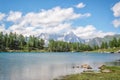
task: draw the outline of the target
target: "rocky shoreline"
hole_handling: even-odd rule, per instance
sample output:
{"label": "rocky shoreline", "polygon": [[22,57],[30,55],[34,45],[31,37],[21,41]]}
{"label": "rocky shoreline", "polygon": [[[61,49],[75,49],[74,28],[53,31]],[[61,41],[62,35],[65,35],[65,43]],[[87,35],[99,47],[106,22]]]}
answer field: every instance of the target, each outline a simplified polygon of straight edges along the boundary
{"label": "rocky shoreline", "polygon": [[86,69],[91,65],[86,64],[88,65],[84,64],[82,65],[81,66],[81,67],[76,66],[73,68],[83,68],[87,70],[82,72],[83,73],[77,74],[73,74],[60,77],[56,79],[53,80],[119,80],[120,79],[120,75],[119,77],[120,73],[120,66],[111,66],[101,65],[99,68],[98,66],[99,72],[95,73],[97,72],[92,71],[92,69]]}

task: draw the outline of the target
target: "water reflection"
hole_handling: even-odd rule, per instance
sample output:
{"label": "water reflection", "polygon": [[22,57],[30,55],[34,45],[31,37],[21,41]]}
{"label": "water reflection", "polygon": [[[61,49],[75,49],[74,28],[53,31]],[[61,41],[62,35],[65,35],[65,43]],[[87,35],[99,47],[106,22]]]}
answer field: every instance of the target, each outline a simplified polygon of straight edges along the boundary
{"label": "water reflection", "polygon": [[59,65],[55,64],[47,65],[33,64],[35,65],[13,65],[15,66],[9,65],[8,69],[4,67],[0,73],[0,80],[48,80],[58,77],[59,74],[59,76],[75,73],[77,73],[81,70],[77,69],[72,69],[70,65],[61,64]]}
{"label": "water reflection", "polygon": [[65,75],[78,73],[82,72],[82,69],[80,68],[71,68],[74,66],[81,66],[83,64],[89,64],[94,70],[98,70],[96,69],[103,64],[105,64],[120,65],[120,62],[112,62],[110,61],[115,61],[116,59],[120,59],[119,54],[115,55],[117,54],[107,55],[109,54],[82,54],[78,53],[74,54],[65,54],[61,53],[57,54],[48,54],[50,53],[44,54],[36,54],[32,53],[30,54],[26,53],[14,54],[6,54],[2,53],[4,54],[0,54],[0,80],[51,80],[59,76],[63,76]]}

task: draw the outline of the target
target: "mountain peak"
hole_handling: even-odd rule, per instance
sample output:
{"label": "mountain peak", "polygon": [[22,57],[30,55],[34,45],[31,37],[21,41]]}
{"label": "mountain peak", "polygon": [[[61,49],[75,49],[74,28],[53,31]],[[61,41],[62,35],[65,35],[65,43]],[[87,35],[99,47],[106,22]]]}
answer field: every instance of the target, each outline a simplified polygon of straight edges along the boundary
{"label": "mountain peak", "polygon": [[65,34],[52,34],[42,33],[37,37],[44,39],[45,41],[49,41],[50,39],[57,40],[55,41],[59,40],[67,42],[84,42],[84,40],[83,40],[76,35],[71,31],[72,32],[68,32]]}

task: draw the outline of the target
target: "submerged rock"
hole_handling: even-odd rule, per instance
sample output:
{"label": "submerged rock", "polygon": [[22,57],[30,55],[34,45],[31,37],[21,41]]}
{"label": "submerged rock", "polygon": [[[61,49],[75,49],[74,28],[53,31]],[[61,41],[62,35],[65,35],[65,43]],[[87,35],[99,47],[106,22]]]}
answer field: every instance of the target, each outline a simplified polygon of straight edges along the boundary
{"label": "submerged rock", "polygon": [[72,66],[72,68],[80,68],[80,66]]}

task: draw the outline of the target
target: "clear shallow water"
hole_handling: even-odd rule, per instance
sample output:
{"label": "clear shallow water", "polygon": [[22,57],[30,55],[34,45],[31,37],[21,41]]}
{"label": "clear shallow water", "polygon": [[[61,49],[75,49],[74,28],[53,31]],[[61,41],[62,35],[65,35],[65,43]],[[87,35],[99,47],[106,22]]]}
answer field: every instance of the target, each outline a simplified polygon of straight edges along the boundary
{"label": "clear shallow water", "polygon": [[113,62],[120,59],[120,54],[110,54],[86,53],[0,53],[0,80],[52,80],[54,78],[61,76],[70,74],[79,73],[83,70],[79,68],[74,68],[73,70],[72,66],[76,66],[79,65],[79,66],[83,64],[90,64],[93,68],[97,70],[97,67],[101,66],[103,64],[112,65],[116,65],[120,66],[120,62],[116,63]]}

